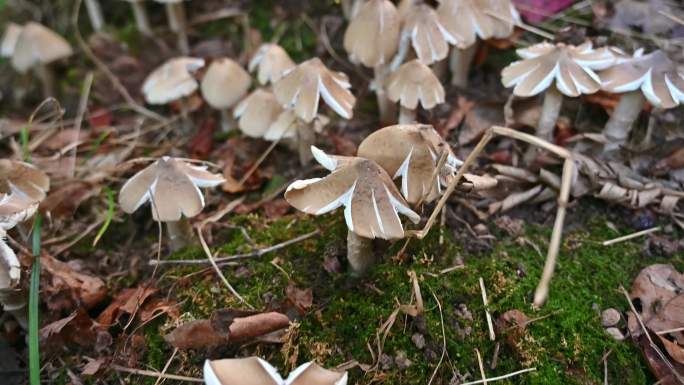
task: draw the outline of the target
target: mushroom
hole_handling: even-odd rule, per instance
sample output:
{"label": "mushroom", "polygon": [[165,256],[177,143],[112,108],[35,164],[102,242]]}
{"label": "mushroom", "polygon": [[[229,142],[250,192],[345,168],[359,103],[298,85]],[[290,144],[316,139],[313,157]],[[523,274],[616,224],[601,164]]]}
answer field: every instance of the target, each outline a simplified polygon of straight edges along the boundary
{"label": "mushroom", "polygon": [[344,205],[344,217],[348,227],[347,246],[347,255],[352,271],[355,275],[363,275],[375,261],[372,244],[373,238],[390,239],[404,238],[405,234],[398,213],[405,215],[416,224],[420,220],[419,215],[410,209],[408,204],[397,189],[388,173],[375,161],[359,157],[332,156],[313,146],[311,150],[315,159],[332,174],[325,177],[294,181],[286,190],[285,199],[294,207],[303,212],[314,215],[322,215]]}
{"label": "mushroom", "polygon": [[348,380],[347,372],[337,372],[323,368],[312,362],[306,363],[294,369],[286,379],[282,378],[277,369],[261,358],[255,357],[214,360],[206,360],[203,369],[205,385],[346,385]]}
{"label": "mushroom", "polygon": [[45,198],[46,194],[50,187],[50,182],[49,178],[45,173],[29,163],[7,159],[0,159],[0,193],[12,195],[22,198],[31,202],[40,202]]}
{"label": "mushroom", "polygon": [[[264,138],[271,126],[279,117],[283,111],[283,109],[271,91],[264,89],[257,89],[250,94],[239,103],[233,110],[234,117],[238,119],[238,126],[245,135],[255,138]],[[296,134],[292,131],[292,135]]]}
{"label": "mushroom", "polygon": [[54,76],[51,70],[48,66],[51,62],[68,57],[73,53],[72,49],[68,42],[62,37],[53,31],[38,23],[32,22],[28,22],[23,28],[17,39],[12,56],[12,65],[19,73],[25,73],[30,69],[34,69],[41,81],[43,86],[43,92],[45,97],[54,96]]}
{"label": "mushroom", "polygon": [[257,71],[257,78],[260,83],[264,85],[277,82],[287,72],[294,68],[296,64],[282,47],[273,43],[262,44],[250,61],[248,67],[250,72]]}
{"label": "mushroom", "polygon": [[234,121],[229,111],[247,92],[251,84],[251,78],[247,72],[236,62],[228,58],[220,58],[213,61],[208,68],[201,83],[201,91],[204,98],[210,106],[221,111],[221,120],[224,133],[230,131],[234,126]]}
{"label": "mushroom", "polygon": [[371,0],[362,5],[351,21],[345,32],[344,39],[344,47],[352,61],[359,62],[366,66],[374,69],[374,79],[371,87],[376,93],[381,122],[386,123],[393,121],[396,115],[395,106],[387,97],[384,84],[392,57],[397,51],[399,42],[401,21],[398,11],[392,2],[388,0]]}
{"label": "mushroom", "polygon": [[432,109],[438,104],[444,103],[445,99],[445,91],[439,80],[428,66],[416,59],[405,63],[390,75],[387,80],[387,92],[388,96],[391,101],[400,103],[399,124],[406,124],[415,122],[418,102],[426,109]]}
{"label": "mushroom", "polygon": [[[553,131],[562,106],[563,95],[577,97],[583,94],[590,94],[599,90],[601,85],[598,75],[593,71],[607,68],[613,64],[615,60],[613,53],[607,49],[593,49],[591,42],[586,42],[578,46],[544,42],[526,48],[517,50],[518,55],[524,60],[516,61],[502,70],[502,82],[505,87],[514,87],[513,92],[514,96],[527,97],[535,96],[546,90],[541,115],[536,130],[536,136],[550,142],[553,138]],[[525,158],[529,163],[536,154],[531,146]]]}
{"label": "mushroom", "polygon": [[94,31],[99,32],[103,29],[104,24],[104,20],[100,4],[98,0],[84,0],[88,16],[92,27]]}
{"label": "mushroom", "polygon": [[313,144],[312,123],[318,112],[320,97],[338,114],[345,119],[351,119],[353,114],[352,110],[356,100],[353,94],[349,91],[350,85],[347,75],[341,72],[334,72],[330,70],[317,58],[313,58],[298,65],[284,75],[281,79],[274,83],[273,88],[277,100],[285,109],[293,109],[298,119],[294,124],[299,146],[300,161],[304,164],[311,160],[308,152],[309,146]]}
{"label": "mushroom", "polygon": [[133,13],[137,28],[140,33],[147,35],[151,35],[152,33],[147,12],[143,3],[146,0],[123,0],[130,3]]}
{"label": "mushroom", "polygon": [[182,4],[184,0],[154,0],[158,2],[165,4],[169,28],[177,34],[179,52],[184,55],[188,55],[190,50],[187,32],[187,23],[184,6]]}
{"label": "mushroom", "polygon": [[492,38],[506,38],[512,34],[515,24],[520,21],[520,17],[511,0],[441,0],[437,12],[444,27],[456,40],[455,47],[451,50],[450,61],[450,66],[452,74],[451,83],[456,86],[466,87],[469,67],[477,48],[477,39],[486,40]]}
{"label": "mushroom", "polygon": [[152,216],[155,221],[166,223],[169,237],[169,244],[172,251],[176,251],[190,243],[192,230],[186,218],[194,217],[201,212],[205,204],[203,196],[199,187],[213,187],[226,182],[222,176],[208,172],[205,167],[194,166],[181,159],[168,157],[163,157],[128,179],[119,192],[119,203],[125,213],[132,213],[149,200],[152,204]]}
{"label": "mushroom", "polygon": [[185,97],[190,95],[198,89],[199,85],[194,76],[195,72],[202,68],[205,63],[203,59],[188,57],[178,57],[167,61],[160,66],[147,76],[142,87],[142,91],[148,104],[167,104],[174,101],[179,101],[182,117],[184,121],[184,128],[189,131],[191,124],[188,116],[189,108]]}
{"label": "mushroom", "polygon": [[603,150],[610,151],[624,145],[634,122],[638,118],[646,99],[656,108],[668,109],[675,107],[684,102],[684,70],[680,68],[662,51],[658,50],[643,56],[643,51],[639,50],[635,54],[633,58],[624,60],[617,64],[599,73],[602,83],[603,90],[613,93],[623,93],[603,131],[607,141]]}
{"label": "mushroom", "polygon": [[15,23],[8,23],[2,38],[0,45],[0,56],[8,58],[12,57],[16,44],[23,28],[22,26]]}
{"label": "mushroom", "polygon": [[[400,191],[408,203],[415,205],[421,202],[430,202],[441,195],[443,186],[446,186],[462,162],[455,157],[449,145],[437,132],[431,125],[411,124],[413,125],[395,125],[386,127],[374,132],[362,141],[358,149],[358,156],[375,161],[379,165],[391,176],[395,179],[400,178]],[[440,170],[436,171],[439,160],[444,153],[447,158]]]}

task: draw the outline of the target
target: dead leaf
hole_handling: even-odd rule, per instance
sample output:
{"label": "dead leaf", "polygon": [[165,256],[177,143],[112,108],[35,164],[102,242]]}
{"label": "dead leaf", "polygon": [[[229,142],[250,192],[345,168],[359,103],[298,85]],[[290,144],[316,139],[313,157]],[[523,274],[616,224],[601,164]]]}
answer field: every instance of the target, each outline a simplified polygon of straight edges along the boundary
{"label": "dead leaf", "polygon": [[[76,271],[68,264],[58,260],[46,254],[41,257],[41,265],[45,272],[45,278],[48,282],[43,286],[45,292],[47,305],[49,309],[55,311],[62,310],[66,308],[72,309],[82,306],[87,309],[90,309],[103,301],[107,294],[105,283],[98,277],[89,275]],[[62,301],[54,300],[61,297]]]}
{"label": "dead leaf", "polygon": [[41,205],[41,210],[51,213],[52,216],[65,217],[72,216],[82,203],[91,198],[100,194],[101,186],[91,184],[75,180],[73,180],[51,191]]}
{"label": "dead leaf", "polygon": [[286,200],[281,198],[270,200],[261,205],[267,218],[272,219],[279,218],[286,214],[291,208],[289,204]]}
{"label": "dead leaf", "polygon": [[94,359],[89,361],[83,368],[81,374],[85,376],[91,376],[96,374],[102,367],[105,363],[105,359],[103,358],[97,358],[99,359]]}
{"label": "dead leaf", "polygon": [[40,335],[41,345],[50,347],[58,351],[64,344],[71,343],[75,343],[81,346],[95,348],[98,333],[104,332],[103,328],[92,320],[82,308],[80,308],[67,317],[51,323],[41,328]]}
{"label": "dead leaf", "polygon": [[483,135],[486,130],[495,125],[504,126],[504,118],[503,111],[500,105],[482,104],[478,104],[467,110],[463,124],[458,136],[458,141],[461,146],[472,143]]}
{"label": "dead leaf", "polygon": [[167,314],[170,318],[177,319],[180,315],[180,310],[178,305],[175,301],[162,298],[153,298],[145,303],[142,307],[139,312],[140,319],[143,323],[151,319],[156,317],[160,314],[163,313]]}
{"label": "dead leaf", "polygon": [[311,288],[304,289],[300,289],[295,286],[293,282],[290,282],[286,289],[286,295],[288,299],[295,308],[302,314],[306,313],[313,305],[313,294]]}
{"label": "dead leaf", "polygon": [[212,150],[214,140],[213,136],[217,126],[215,118],[208,117],[201,123],[199,128],[188,144],[189,151],[192,157],[196,159],[206,159]]}
{"label": "dead leaf", "polygon": [[112,114],[110,110],[104,107],[97,107],[90,110],[87,117],[90,127],[96,130],[100,128],[110,127],[112,123],[113,119]]}
{"label": "dead leaf", "polygon": [[343,156],[356,156],[357,150],[357,146],[352,140],[345,136],[336,134],[331,132],[328,136],[334,147],[335,151],[334,153]]}
{"label": "dead leaf", "polygon": [[475,106],[475,102],[469,100],[462,96],[459,96],[457,100],[457,105],[453,109],[446,122],[443,126],[439,126],[435,127],[439,134],[443,137],[447,137],[449,132],[458,127],[463,121],[465,117],[469,110]]}
{"label": "dead leaf", "polygon": [[98,322],[106,327],[113,325],[122,314],[134,314],[145,302],[150,296],[156,293],[158,289],[151,287],[146,288],[142,287],[135,288],[127,288],[122,290],[114,299],[110,304],[97,318]]}

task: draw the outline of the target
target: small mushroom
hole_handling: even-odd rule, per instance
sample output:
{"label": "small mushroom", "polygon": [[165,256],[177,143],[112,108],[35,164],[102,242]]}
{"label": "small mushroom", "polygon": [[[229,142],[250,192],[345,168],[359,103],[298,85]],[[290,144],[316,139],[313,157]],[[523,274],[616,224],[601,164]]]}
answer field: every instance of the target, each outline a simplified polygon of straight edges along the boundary
{"label": "small mushroom", "polygon": [[46,194],[50,187],[50,181],[48,176],[42,171],[38,169],[33,165],[28,163],[6,159],[0,159],[0,193],[13,195],[31,202],[40,202],[45,198]]}
{"label": "small mushroom", "polygon": [[188,116],[189,108],[185,97],[191,95],[198,89],[199,85],[194,75],[197,71],[203,67],[205,63],[203,59],[188,57],[180,57],[171,59],[164,63],[148,75],[143,84],[142,91],[148,104],[167,104],[171,102],[178,101],[180,105],[181,113],[186,131],[190,129],[191,123]]}
{"label": "small mushroom", "polygon": [[413,48],[418,58],[423,64],[430,65],[447,57],[449,50],[449,44],[457,44],[456,38],[442,25],[439,17],[434,9],[427,4],[408,2],[407,5],[401,5],[400,14],[402,15],[403,21],[399,46],[399,50],[392,63],[392,68],[397,68],[404,60],[408,53],[409,44]]}
{"label": "small mushroom", "polygon": [[397,51],[399,42],[401,21],[398,11],[392,2],[388,0],[370,0],[362,5],[349,24],[344,34],[344,47],[353,62],[361,62],[364,66],[374,68],[374,77],[372,87],[376,94],[381,122],[386,123],[393,121],[396,115],[395,105],[387,98],[384,85],[392,57]]}
{"label": "small mushroom", "polygon": [[317,58],[313,58],[296,66],[273,85],[274,94],[279,103],[286,109],[293,109],[298,119],[294,127],[299,145],[300,161],[304,164],[310,160],[308,149],[313,144],[312,123],[318,113],[319,103],[321,97],[328,106],[345,119],[351,119],[356,98],[349,90],[351,86],[347,77],[344,73],[331,71]]}
{"label": "small mushroom", "polygon": [[102,10],[100,4],[98,0],[84,0],[88,16],[92,27],[95,32],[99,32],[103,29],[104,25],[104,20]]}
{"label": "small mushroom", "polygon": [[[437,198],[441,195],[443,186],[447,185],[462,162],[455,157],[449,145],[437,132],[431,125],[411,124],[413,125],[396,125],[386,127],[374,132],[360,143],[357,156],[375,161],[391,176],[395,179],[400,178],[400,191],[408,203],[414,205],[420,202],[430,202]],[[446,151],[446,160],[433,184],[433,177],[440,158]]]}
{"label": "small mushroom", "polygon": [[54,96],[54,76],[51,69],[47,66],[53,62],[71,56],[73,52],[71,47],[65,39],[53,31],[38,23],[30,22],[23,27],[14,47],[12,58],[12,65],[19,73],[25,73],[30,69],[34,69],[43,86],[43,92],[45,97]]}
{"label": "small mushroom", "polygon": [[23,28],[22,26],[15,23],[8,23],[2,38],[0,45],[0,56],[8,58],[11,58],[14,52],[16,44]]}
{"label": "small mushroom", "polygon": [[445,91],[439,80],[428,66],[416,59],[405,63],[390,75],[387,80],[387,91],[388,97],[391,101],[400,103],[399,124],[405,124],[414,123],[416,119],[416,111],[419,101],[424,109],[428,110],[433,108],[438,104],[444,103],[445,99]]}
{"label": "small mushroom", "polygon": [[390,239],[404,238],[405,234],[398,213],[405,215],[416,224],[419,220],[420,216],[411,210],[385,170],[373,160],[357,157],[331,156],[312,146],[311,150],[316,160],[332,174],[325,177],[294,181],[286,190],[285,199],[298,210],[314,215],[323,215],[344,205],[344,217],[348,227],[347,248],[347,255],[353,274],[363,275],[375,261],[372,244],[373,238]]}
{"label": "small mushroom", "polygon": [[137,28],[139,32],[145,35],[152,35],[152,32],[147,12],[143,3],[146,0],[123,0],[130,3],[133,13]]}
{"label": "small mushroom", "polygon": [[158,2],[165,4],[169,29],[177,34],[178,48],[182,55],[188,55],[190,50],[187,32],[187,23],[185,11],[183,4],[183,0],[154,0]]}
{"label": "small mushroom", "polygon": [[168,157],[163,157],[128,179],[119,192],[119,203],[125,213],[132,213],[148,201],[152,203],[152,216],[155,221],[166,223],[168,231],[171,251],[176,251],[190,243],[192,231],[186,218],[190,218],[199,214],[204,207],[205,202],[200,187],[213,187],[226,182],[222,176],[208,172],[205,167],[192,166],[181,159]]}
{"label": "small mushroom", "polygon": [[282,378],[277,369],[261,358],[255,357],[214,360],[206,360],[203,368],[205,385],[346,385],[348,380],[347,372],[337,372],[323,368],[312,362],[306,363],[294,369],[286,379]]}
{"label": "small mushroom", "polygon": [[247,72],[236,62],[228,58],[221,58],[213,61],[209,66],[205,74],[201,84],[201,91],[204,98],[210,106],[221,111],[221,118],[223,131],[227,132],[234,128],[235,123],[229,111],[247,92],[251,84],[251,78]]}
{"label": "small mushroom", "polygon": [[[553,141],[553,131],[562,106],[563,95],[577,97],[583,94],[590,94],[598,91],[601,85],[598,75],[593,71],[607,68],[614,63],[615,57],[609,49],[593,49],[590,41],[577,46],[560,43],[555,44],[544,42],[516,51],[522,59],[513,63],[502,70],[502,82],[505,87],[514,87],[513,92],[514,96],[529,97],[537,95],[545,91],[544,101],[540,118],[536,130],[537,136],[547,141]],[[529,163],[535,156],[534,147],[530,148],[525,158]]]}
{"label": "small mushroom", "polygon": [[283,109],[271,91],[264,89],[257,89],[250,94],[239,103],[233,110],[234,117],[238,119],[238,126],[245,135],[255,138],[264,138],[272,124],[277,120],[283,111]]}
{"label": "small mushroom", "polygon": [[599,73],[602,83],[603,90],[613,93],[621,93],[622,95],[603,131],[607,141],[604,148],[605,151],[611,151],[625,144],[634,123],[642,110],[644,102],[648,100],[654,107],[664,109],[674,108],[684,102],[684,71],[662,51],[658,50],[644,56],[641,51],[637,51],[633,58],[622,60],[617,64]]}
{"label": "small mushroom", "polygon": [[296,65],[284,49],[279,45],[272,43],[262,44],[250,61],[248,67],[250,72],[257,71],[257,80],[263,85],[270,83],[274,83],[281,79],[283,75],[293,69]]}
{"label": "small mushroom", "polygon": [[506,38],[512,34],[515,24],[520,21],[520,17],[511,0],[442,0],[437,8],[437,12],[444,27],[456,40],[455,47],[451,50],[450,65],[452,75],[451,84],[457,86],[466,87],[469,67],[476,51],[478,38],[484,40],[492,38]]}

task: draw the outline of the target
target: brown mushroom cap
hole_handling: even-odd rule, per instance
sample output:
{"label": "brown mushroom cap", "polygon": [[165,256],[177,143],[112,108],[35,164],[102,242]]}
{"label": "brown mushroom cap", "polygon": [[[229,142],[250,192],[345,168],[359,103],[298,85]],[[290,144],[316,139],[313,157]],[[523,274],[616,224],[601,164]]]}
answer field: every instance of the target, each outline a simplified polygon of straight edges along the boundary
{"label": "brown mushroom cap", "polygon": [[478,37],[484,40],[492,38],[506,38],[512,33],[516,22],[521,19],[511,0],[441,0],[437,12],[444,27],[457,41],[458,48],[465,48],[472,45]]}
{"label": "brown mushroom cap", "polygon": [[345,206],[344,215],[349,230],[362,237],[368,238],[397,239],[405,236],[398,213],[405,215],[414,222],[419,221],[419,216],[411,210],[385,170],[372,160],[356,157],[331,156],[312,146],[312,151],[317,161],[331,172],[327,177],[295,181],[286,189],[285,198],[290,204],[299,210],[314,215],[321,215],[332,211],[341,206]]}
{"label": "brown mushroom cap", "polygon": [[237,359],[206,360],[204,366],[204,379],[206,385],[280,385],[283,381],[276,369],[267,362],[257,357],[250,357]]}
{"label": "brown mushroom cap", "polygon": [[55,32],[39,23],[29,22],[22,29],[14,46],[12,57],[12,66],[18,71],[22,73],[39,64],[47,64],[54,61],[68,57],[73,53],[72,48],[66,40]]}
{"label": "brown mushroom cap", "polygon": [[221,58],[213,61],[208,68],[201,83],[201,90],[203,97],[213,108],[221,110],[230,108],[238,102],[247,92],[251,84],[251,78],[247,72],[236,62],[228,58]]}
{"label": "brown mushroom cap", "polygon": [[214,187],[226,181],[222,176],[208,172],[205,168],[191,165],[180,159],[165,157],[158,160],[129,179],[122,187],[119,196],[119,203],[125,213],[132,213],[149,200],[153,203],[152,211],[153,217],[156,221],[167,222],[178,221],[183,216],[192,217],[200,213],[204,206],[204,198],[198,187]]}
{"label": "brown mushroom cap", "polygon": [[299,118],[308,123],[312,121],[317,113],[321,96],[328,106],[345,119],[350,119],[353,114],[352,110],[356,100],[349,90],[351,86],[347,77],[344,73],[331,71],[317,58],[313,58],[298,65],[274,84],[273,89],[278,102],[286,108],[293,108]]}
{"label": "brown mushroom cap", "polygon": [[398,49],[400,33],[400,19],[398,11],[392,2],[388,0],[370,0],[362,5],[351,21],[345,32],[344,39],[344,48],[349,54],[353,61],[358,61],[367,67],[375,67],[389,62]]}
{"label": "brown mushroom cap", "polygon": [[283,110],[282,111],[271,124],[263,134],[263,139],[270,141],[276,141],[282,139],[293,138],[297,137],[298,120],[295,111],[291,109]]}
{"label": "brown mushroom cap", "polygon": [[429,65],[443,59],[448,55],[449,49],[449,43],[456,44],[457,42],[456,38],[448,32],[441,22],[435,10],[426,4],[418,4],[410,7],[406,12],[404,23],[402,29],[402,44],[406,44],[406,40],[410,40],[413,48],[419,60],[424,64]]}
{"label": "brown mushroom cap", "polygon": [[684,70],[671,60],[664,52],[658,50],[646,55],[642,55],[638,53],[632,59],[625,59],[621,62],[599,73],[602,83],[602,89],[612,93],[620,93],[641,90],[650,103],[659,108],[673,108],[684,102]]}
{"label": "brown mushroom cap", "polygon": [[9,194],[15,194],[24,197],[33,202],[39,202],[43,200],[50,187],[50,181],[48,176],[42,171],[30,164],[18,161],[6,159],[0,159],[0,193]]}
{"label": "brown mushroom cap", "polygon": [[235,118],[238,118],[238,126],[245,135],[256,138],[264,137],[265,134],[282,113],[283,109],[277,101],[273,93],[265,89],[257,89],[240,102],[235,108],[233,112]]}
{"label": "brown mushroom cap", "polygon": [[[422,200],[429,202],[437,198],[442,193],[442,187],[455,172],[462,162],[456,158],[447,142],[443,139],[431,125],[412,124],[389,126],[374,132],[361,142],[358,149],[358,156],[376,161],[393,179],[401,178],[401,192],[409,203],[414,204]],[[434,185],[431,185],[433,173],[443,151],[447,151],[447,160]]]}
{"label": "brown mushroom cap", "polygon": [[22,26],[12,22],[7,24],[0,46],[0,56],[5,57],[12,57],[15,47],[20,35],[23,28]]}
{"label": "brown mushroom cap", "polygon": [[536,95],[551,87],[555,79],[555,85],[560,92],[567,96],[576,97],[582,94],[592,94],[600,89],[600,80],[594,69],[606,69],[615,62],[615,57],[609,49],[593,49],[590,41],[578,46],[567,45],[562,43],[553,44],[544,42],[516,51],[524,60],[516,61],[502,70],[502,82],[505,87],[515,87],[513,91],[516,96],[528,97]]}
{"label": "brown mushroom cap", "polygon": [[0,193],[0,239],[5,231],[8,230],[15,226],[16,224],[24,221],[31,217],[36,211],[39,205],[38,201],[32,200],[27,197],[17,193],[6,194]]}
{"label": "brown mushroom cap", "polygon": [[312,362],[309,362],[298,367],[290,374],[285,383],[289,385],[346,385],[347,381],[347,372],[339,372],[326,369]]}
{"label": "brown mushroom cap", "polygon": [[387,95],[390,100],[394,102],[399,102],[404,107],[413,110],[417,108],[419,101],[424,109],[432,109],[438,104],[444,103],[445,99],[445,92],[441,83],[430,68],[418,60],[412,60],[402,65],[398,69],[391,73],[387,80]]}
{"label": "brown mushroom cap", "polygon": [[203,59],[188,57],[178,57],[167,61],[150,73],[145,80],[142,87],[142,91],[145,96],[146,101],[151,104],[165,104],[189,95],[196,91],[199,86],[193,74],[198,70],[203,67],[205,63]]}
{"label": "brown mushroom cap", "polygon": [[295,67],[295,63],[281,46],[272,43],[262,44],[251,60],[248,66],[249,71],[253,72],[258,69],[257,78],[261,84],[273,83],[281,79],[283,75]]}

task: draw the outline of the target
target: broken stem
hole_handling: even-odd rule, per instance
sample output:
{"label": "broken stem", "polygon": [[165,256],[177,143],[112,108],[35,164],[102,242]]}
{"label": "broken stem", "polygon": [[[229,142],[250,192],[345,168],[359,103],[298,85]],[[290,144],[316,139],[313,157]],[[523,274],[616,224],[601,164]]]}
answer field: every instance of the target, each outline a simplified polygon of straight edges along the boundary
{"label": "broken stem", "polygon": [[617,149],[625,144],[634,123],[639,116],[645,101],[642,91],[639,88],[638,90],[629,92],[622,95],[618,104],[615,108],[603,131],[608,142],[604,146],[604,151],[609,151]]}
{"label": "broken stem", "polygon": [[170,29],[177,34],[178,44],[178,48],[182,54],[187,55],[189,52],[189,45],[187,33],[187,25],[185,15],[185,11],[182,2],[166,3],[166,9],[169,26]]}
{"label": "broken stem", "polygon": [[175,252],[187,246],[193,242],[193,231],[189,221],[183,217],[178,221],[166,222],[168,234],[170,251]]}
{"label": "broken stem", "polygon": [[376,94],[380,118],[380,122],[384,125],[392,124],[397,114],[396,108],[396,104],[391,101],[387,96],[384,88],[385,80],[388,70],[387,65],[381,64],[374,68],[374,90]]}
{"label": "broken stem", "polygon": [[410,109],[403,106],[400,106],[399,117],[399,124],[411,124],[416,122],[416,110],[414,109]]}
{"label": "broken stem", "polygon": [[459,87],[465,87],[468,83],[468,76],[471,63],[477,50],[478,42],[476,41],[468,47],[462,49],[457,47],[453,47],[450,55],[449,64],[452,76],[451,79],[451,85]]}
{"label": "broken stem", "polygon": [[132,1],[131,4],[138,31],[146,35],[151,35],[152,33],[147,13],[141,1]]}
{"label": "broken stem", "polygon": [[367,238],[357,235],[352,231],[348,231],[347,242],[347,256],[353,276],[363,276],[376,261],[376,260],[373,250],[373,243],[372,239]]}

